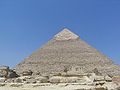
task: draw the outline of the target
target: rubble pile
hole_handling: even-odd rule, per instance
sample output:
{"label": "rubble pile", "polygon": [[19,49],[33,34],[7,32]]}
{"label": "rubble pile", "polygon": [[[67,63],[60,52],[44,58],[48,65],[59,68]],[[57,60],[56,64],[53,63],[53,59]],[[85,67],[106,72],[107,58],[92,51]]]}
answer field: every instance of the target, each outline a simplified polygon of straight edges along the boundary
{"label": "rubble pile", "polygon": [[[8,66],[4,66],[0,67],[0,83],[15,83],[32,84],[49,83],[55,84],[64,83],[78,83],[79,85],[94,86],[95,90],[108,90],[108,88],[112,88],[118,90],[115,88],[119,88],[119,82],[115,81],[115,77],[109,77],[111,76],[105,75],[105,76],[97,73],[100,73],[97,69],[94,69],[98,72],[96,73],[92,72],[93,73],[85,73],[81,72],[81,69],[80,71],[76,71],[76,74],[73,68],[71,70],[73,71],[68,71],[52,73],[48,75],[46,74],[40,74],[36,73],[36,74],[34,73],[30,70],[22,72],[20,75],[17,75],[15,71],[11,69],[10,70]],[[114,78],[114,82],[113,83],[113,78]]]}

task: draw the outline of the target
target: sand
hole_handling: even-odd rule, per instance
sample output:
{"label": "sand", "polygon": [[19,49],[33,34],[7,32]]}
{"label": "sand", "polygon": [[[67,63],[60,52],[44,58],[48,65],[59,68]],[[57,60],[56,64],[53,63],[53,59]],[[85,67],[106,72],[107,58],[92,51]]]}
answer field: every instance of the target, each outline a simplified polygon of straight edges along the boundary
{"label": "sand", "polygon": [[94,86],[90,86],[75,84],[5,84],[5,85],[4,87],[4,83],[3,86],[0,86],[0,90],[74,90],[81,89],[85,88],[86,89],[91,88]]}
{"label": "sand", "polygon": [[89,89],[94,90],[96,90],[93,88],[101,87],[108,88],[108,90],[115,90],[115,88],[119,87],[120,89],[120,84],[118,85],[115,84],[111,82],[107,83],[105,85],[101,86],[97,85],[99,86],[86,85],[82,85],[78,83],[61,83],[57,84],[47,83],[33,84],[23,84],[13,83],[1,84],[0,82],[0,90],[91,90]]}

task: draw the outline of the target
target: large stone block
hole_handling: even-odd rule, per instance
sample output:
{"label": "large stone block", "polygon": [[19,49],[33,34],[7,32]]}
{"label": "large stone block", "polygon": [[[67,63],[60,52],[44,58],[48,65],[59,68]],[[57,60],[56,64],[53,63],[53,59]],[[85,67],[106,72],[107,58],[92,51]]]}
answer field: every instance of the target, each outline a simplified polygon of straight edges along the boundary
{"label": "large stone block", "polygon": [[30,70],[26,70],[28,71],[23,71],[22,74],[24,76],[31,76],[33,72]]}
{"label": "large stone block", "polygon": [[0,66],[0,77],[7,77],[9,71],[9,67],[7,66]]}
{"label": "large stone block", "polygon": [[11,78],[15,78],[19,76],[20,75],[16,74],[16,72],[11,69],[10,69],[8,73],[8,76],[6,77]]}
{"label": "large stone block", "polygon": [[3,83],[7,80],[5,78],[0,78],[0,83]]}
{"label": "large stone block", "polygon": [[48,78],[47,77],[39,76],[40,77],[36,77],[35,80],[40,83],[48,83]]}

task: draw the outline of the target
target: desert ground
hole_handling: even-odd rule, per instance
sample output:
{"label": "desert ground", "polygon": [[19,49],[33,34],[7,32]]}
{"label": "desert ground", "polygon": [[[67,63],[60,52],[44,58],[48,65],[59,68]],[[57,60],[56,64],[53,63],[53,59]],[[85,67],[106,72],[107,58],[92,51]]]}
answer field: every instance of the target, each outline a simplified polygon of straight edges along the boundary
{"label": "desert ground", "polygon": [[6,84],[8,85],[2,84],[4,85],[0,87],[0,90],[76,90],[85,88],[86,89],[92,88],[92,86],[90,87],[89,85],[89,87],[84,85],[70,84],[23,84],[25,85],[21,84]]}
{"label": "desert ground", "polygon": [[[96,86],[96,87],[89,85],[91,86],[87,85],[82,85],[75,83],[67,83],[53,84],[49,83],[37,84],[21,84],[15,83],[17,84],[13,83],[10,83],[6,84],[0,84],[0,90],[98,90],[94,88],[98,88],[101,86]],[[109,85],[106,84],[106,85],[102,87],[106,88],[104,87],[109,87],[108,90],[114,90],[114,88],[117,86],[112,84],[114,83],[109,84],[111,83],[107,84]],[[97,89],[100,90],[106,90],[108,89]],[[120,89],[115,89],[118,90]]]}

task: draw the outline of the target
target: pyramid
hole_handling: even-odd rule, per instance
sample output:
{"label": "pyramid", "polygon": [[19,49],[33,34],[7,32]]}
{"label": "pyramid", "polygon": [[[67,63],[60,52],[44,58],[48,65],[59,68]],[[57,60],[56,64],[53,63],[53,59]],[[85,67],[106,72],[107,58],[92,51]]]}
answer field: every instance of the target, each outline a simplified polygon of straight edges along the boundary
{"label": "pyramid", "polygon": [[87,44],[87,43],[80,39],[80,37],[69,30],[65,28],[61,32],[57,34],[49,41],[42,47],[35,52],[33,53],[23,61],[16,66],[15,68],[18,73],[20,73],[26,70],[32,70],[34,73],[39,72],[43,74],[44,73],[51,74],[49,73],[56,72],[63,72],[65,67],[74,67],[79,66],[83,68],[84,68],[84,72],[90,72],[96,68],[102,73],[104,74],[115,75],[120,75],[120,66],[116,65],[107,57],[98,51],[94,48]]}

